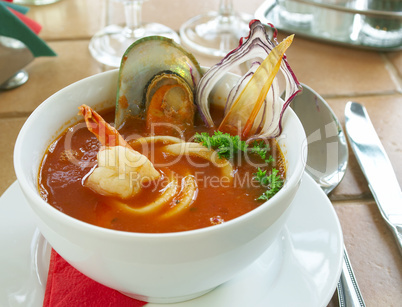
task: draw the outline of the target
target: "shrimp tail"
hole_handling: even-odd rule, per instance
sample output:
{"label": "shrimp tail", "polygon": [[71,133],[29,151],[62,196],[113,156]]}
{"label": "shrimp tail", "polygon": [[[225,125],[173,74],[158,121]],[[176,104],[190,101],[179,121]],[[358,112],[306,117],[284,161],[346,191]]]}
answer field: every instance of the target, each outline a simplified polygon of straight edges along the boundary
{"label": "shrimp tail", "polygon": [[90,107],[84,104],[79,107],[79,114],[84,116],[85,121],[88,129],[91,132],[95,135],[102,145],[110,147],[117,146],[130,147],[128,144],[116,129],[109,124],[95,111]]}

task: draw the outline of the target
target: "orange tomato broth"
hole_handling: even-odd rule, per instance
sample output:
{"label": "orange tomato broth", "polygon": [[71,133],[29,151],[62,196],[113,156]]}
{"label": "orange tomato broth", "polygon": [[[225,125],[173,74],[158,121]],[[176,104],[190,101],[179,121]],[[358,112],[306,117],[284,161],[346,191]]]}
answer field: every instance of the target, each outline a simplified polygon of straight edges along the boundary
{"label": "orange tomato broth", "polygon": [[[278,169],[281,177],[285,179],[285,165],[283,156],[275,140],[269,140],[272,155],[276,161],[271,166],[265,163],[255,154],[248,154],[250,164],[242,158],[238,158],[233,161],[234,175],[232,182],[221,176],[220,168],[212,167],[210,162],[199,157],[173,156],[167,155],[160,150],[162,146],[157,143],[149,146],[144,154],[155,164],[158,171],[164,173],[171,171],[176,172],[179,180],[190,170],[195,176],[198,187],[195,201],[187,208],[168,218],[160,218],[164,211],[141,214],[128,213],[115,207],[111,198],[96,193],[84,185],[86,176],[96,164],[96,156],[101,145],[93,134],[86,129],[83,123],[79,122],[64,131],[48,148],[43,158],[39,171],[38,181],[39,191],[43,199],[52,206],[64,213],[79,220],[101,227],[123,231],[149,233],[159,233],[184,231],[206,227],[234,219],[256,208],[265,201],[256,200],[266,189],[253,179],[253,174],[258,170],[253,163],[258,163],[261,169],[271,171],[271,167]],[[160,197],[165,179],[158,180],[144,186],[139,194],[124,202],[134,208],[140,208]],[[150,132],[146,128],[145,120],[137,118],[124,125],[120,132],[127,140],[133,135],[148,136]],[[213,131],[207,129],[197,113],[195,120],[194,127],[190,127],[184,132],[187,139],[197,133],[208,132],[212,135]],[[114,109],[107,109],[99,113],[110,124],[114,118]],[[211,113],[215,120],[223,117],[223,110],[212,108]],[[161,164],[168,164],[173,158],[176,162],[166,168]],[[66,149],[66,141],[71,138],[71,148]],[[165,211],[175,205],[173,201],[167,205]],[[140,152],[143,148],[133,145],[134,149]],[[194,168],[194,163],[207,166]]]}

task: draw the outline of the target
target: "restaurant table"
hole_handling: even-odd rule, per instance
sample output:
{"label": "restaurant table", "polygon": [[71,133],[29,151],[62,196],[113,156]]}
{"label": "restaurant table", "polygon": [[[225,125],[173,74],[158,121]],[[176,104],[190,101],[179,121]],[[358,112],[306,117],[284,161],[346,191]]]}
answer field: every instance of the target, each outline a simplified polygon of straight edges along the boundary
{"label": "restaurant table", "polygon": [[[307,84],[325,98],[344,125],[344,107],[349,100],[361,102],[365,105],[393,165],[400,185],[402,181],[402,52],[378,52],[327,44],[322,42],[304,39],[296,36],[293,44],[287,53],[288,60],[300,82]],[[92,36],[105,25],[104,1],[94,0],[63,0],[50,5],[31,7],[27,15],[42,25],[43,29],[39,35],[59,55],[55,57],[45,57],[37,58],[26,67],[30,77],[27,83],[13,90],[0,91],[0,177],[0,195],[16,180],[13,165],[13,149],[19,131],[26,119],[39,104],[55,92],[76,81],[101,72],[110,68],[99,64],[90,55],[88,45]],[[401,306],[402,298],[402,258],[392,235],[382,218],[368,187],[367,183],[351,150],[350,151],[349,166],[343,181],[329,196],[339,218],[347,250],[363,296],[367,306]],[[217,9],[218,1],[208,0],[201,1],[179,0],[151,0],[145,2],[143,8],[143,19],[164,24],[176,30],[188,19],[198,14]],[[235,10],[253,14],[260,4],[262,0],[234,0]],[[219,59],[195,54],[201,65],[208,66],[215,64]],[[328,306],[338,306],[336,292]],[[279,32],[279,38],[284,37],[284,33]]]}

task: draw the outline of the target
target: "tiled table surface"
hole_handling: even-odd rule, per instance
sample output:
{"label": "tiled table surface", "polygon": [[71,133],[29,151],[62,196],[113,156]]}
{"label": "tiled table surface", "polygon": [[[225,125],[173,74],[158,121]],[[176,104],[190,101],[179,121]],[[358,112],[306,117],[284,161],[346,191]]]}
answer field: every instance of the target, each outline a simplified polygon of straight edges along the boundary
{"label": "tiled table surface", "polygon": [[[394,167],[400,184],[402,184],[402,139],[400,133],[402,129],[402,52],[383,53],[353,49],[310,41],[297,36],[287,55],[289,61],[300,81],[312,87],[327,100],[343,124],[344,120],[344,108],[347,101],[352,100],[364,103]],[[55,92],[74,82],[107,69],[93,60],[88,50],[88,44],[92,35],[104,25],[103,1],[95,0],[62,0],[55,4],[39,7],[31,7],[28,16],[39,22],[43,27],[40,37],[48,42],[59,56],[52,58],[38,58],[28,65],[27,70],[30,75],[29,81],[19,88],[8,91],[0,91],[0,157],[0,195],[16,179],[12,164],[13,147],[19,130],[30,113],[45,99]],[[350,154],[349,167],[343,182],[333,192],[330,197],[342,225],[345,243],[364,298],[368,306],[400,306],[402,299],[402,258],[398,251],[392,236],[381,217],[354,156]],[[144,3],[144,20],[163,23],[177,30],[184,21],[197,14],[216,9],[218,1],[162,0],[152,0]],[[234,0],[235,9],[252,14],[261,3],[261,0],[252,0],[246,1]],[[217,59],[196,55],[202,65],[209,66],[217,62]],[[338,306],[335,297],[330,301],[330,306]]]}

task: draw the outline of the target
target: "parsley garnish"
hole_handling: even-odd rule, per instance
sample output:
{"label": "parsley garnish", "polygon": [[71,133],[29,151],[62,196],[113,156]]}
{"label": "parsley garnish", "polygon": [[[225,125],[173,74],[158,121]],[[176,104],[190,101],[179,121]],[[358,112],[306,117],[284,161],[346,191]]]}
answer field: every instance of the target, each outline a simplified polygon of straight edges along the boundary
{"label": "parsley garnish", "polygon": [[271,154],[268,158],[268,159],[265,160],[265,161],[267,164],[272,163],[275,161],[275,160]]}
{"label": "parsley garnish", "polygon": [[259,141],[256,141],[252,143],[253,147],[251,148],[251,152],[256,154],[259,155],[264,161],[266,158],[267,152],[270,150],[269,145],[268,145],[263,141],[257,142]]}
{"label": "parsley garnish", "polygon": [[263,141],[255,141],[252,145],[251,152],[260,156],[262,160],[263,160],[268,164],[274,162],[274,159],[271,154],[267,157],[268,152],[269,154],[270,148],[269,144],[268,144]]}
{"label": "parsley garnish", "polygon": [[204,132],[200,134],[198,133],[195,134],[194,139],[197,142],[202,143],[202,145],[210,149],[212,148],[217,151],[219,158],[223,158],[230,159],[234,157],[235,153],[241,151],[245,152],[248,146],[245,141],[241,141],[239,136],[233,136],[228,133],[223,133],[219,131],[215,131],[211,137],[208,133]]}
{"label": "parsley garnish", "polygon": [[282,188],[283,184],[283,180],[278,174],[279,171],[277,169],[273,168],[271,173],[267,176],[267,170],[263,171],[259,168],[258,167],[257,173],[254,174],[256,180],[263,186],[267,188],[267,189],[261,196],[256,199],[259,200],[267,200],[271,198],[273,196]]}
{"label": "parsley garnish", "polygon": [[[242,141],[238,135],[233,136],[228,133],[223,133],[216,130],[212,136],[205,132],[200,134],[196,133],[194,137],[194,141],[200,143],[207,148],[216,150],[218,154],[219,158],[223,158],[230,159],[234,158],[235,154],[242,152],[245,153],[249,150],[253,154],[257,155],[268,164],[275,161],[272,155],[269,154],[271,146],[263,141],[254,141],[250,146],[244,141]],[[275,168],[273,168],[271,173],[267,175],[267,170],[262,170],[258,167],[257,173],[253,174],[255,179],[264,187],[268,189],[256,200],[268,200],[280,190],[284,183],[282,178],[278,174],[279,171]]]}
{"label": "parsley garnish", "polygon": [[267,156],[270,150],[269,144],[267,144],[263,141],[254,141],[250,147],[245,141],[242,141],[238,135],[233,136],[228,133],[223,133],[220,131],[215,131],[211,137],[208,133],[204,132],[200,134],[196,133],[194,137],[194,141],[200,143],[207,148],[216,150],[218,154],[219,158],[232,159],[236,153],[241,152],[245,152],[248,150],[250,150],[252,154],[255,154],[259,156],[268,164],[274,161],[272,155]]}

